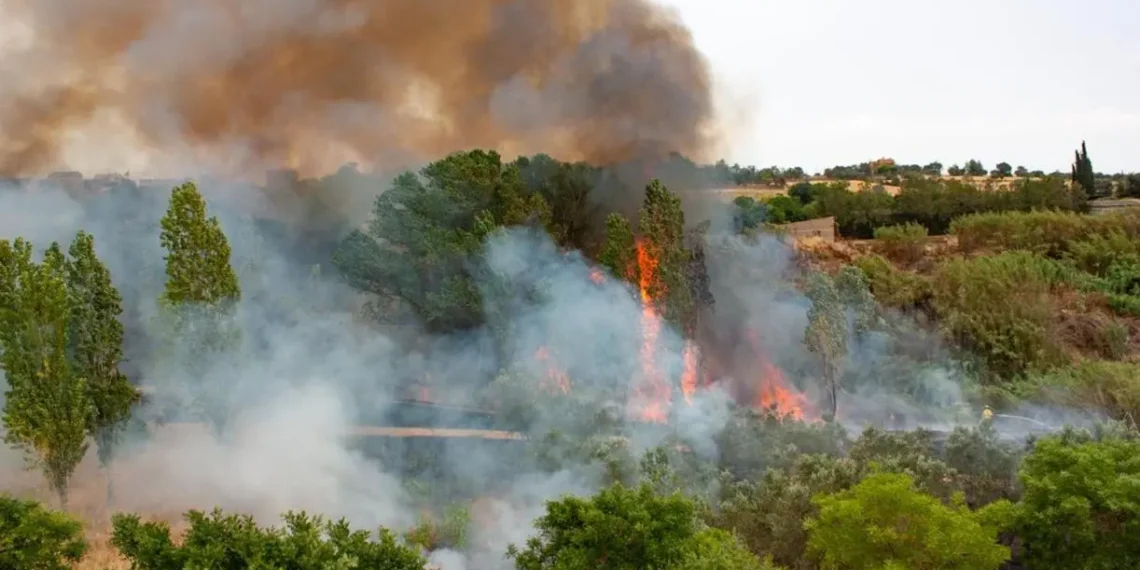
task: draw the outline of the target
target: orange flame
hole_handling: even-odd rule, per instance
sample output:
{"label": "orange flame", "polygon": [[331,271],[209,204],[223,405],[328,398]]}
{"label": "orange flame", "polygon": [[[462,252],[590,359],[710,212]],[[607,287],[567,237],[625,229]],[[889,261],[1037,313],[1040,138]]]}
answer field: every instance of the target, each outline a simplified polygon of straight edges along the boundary
{"label": "orange flame", "polygon": [[686,343],[683,354],[683,370],[681,382],[681,387],[686,403],[691,403],[693,394],[695,393],[697,386],[697,349],[695,345],[691,343]]}
{"label": "orange flame", "polygon": [[550,391],[558,390],[565,394],[570,392],[570,380],[568,374],[555,365],[550,357],[549,350],[544,346],[540,346],[535,353],[535,359],[547,365],[547,382],[545,386]]}
{"label": "orange flame", "polygon": [[641,350],[642,379],[635,391],[635,397],[630,401],[640,407],[636,412],[638,418],[644,421],[658,423],[666,423],[671,400],[671,389],[656,365],[657,340],[660,329],[660,320],[656,312],[649,290],[655,278],[658,261],[646,248],[643,242],[640,238],[637,242],[637,260],[639,271],[639,287],[642,304],[642,320],[643,340]]}
{"label": "orange flame", "polygon": [[759,340],[755,331],[749,330],[748,334],[760,363],[760,373],[759,384],[755,387],[752,404],[755,409],[770,411],[781,417],[790,417],[802,421],[806,415],[814,415],[814,411],[804,394],[791,387],[786,380],[781,370],[772,363]]}

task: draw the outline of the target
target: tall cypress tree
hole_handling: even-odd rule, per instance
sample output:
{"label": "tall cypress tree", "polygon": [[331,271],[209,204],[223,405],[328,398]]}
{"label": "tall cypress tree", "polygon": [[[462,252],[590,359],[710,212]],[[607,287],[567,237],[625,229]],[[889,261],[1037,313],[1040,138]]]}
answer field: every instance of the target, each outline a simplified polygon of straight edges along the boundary
{"label": "tall cypress tree", "polygon": [[646,251],[657,263],[653,277],[648,285],[649,294],[655,301],[664,319],[688,333],[691,329],[695,305],[688,277],[692,256],[685,243],[684,226],[684,215],[681,200],[656,179],[647,186],[639,221],[639,229]]}
{"label": "tall cypress tree", "polygon": [[1086,144],[1082,141],[1080,150],[1075,151],[1075,160],[1072,166],[1072,181],[1074,185],[1079,185],[1084,191],[1087,196],[1094,196],[1096,191],[1095,186],[1095,175],[1091,161],[1088,156]]}

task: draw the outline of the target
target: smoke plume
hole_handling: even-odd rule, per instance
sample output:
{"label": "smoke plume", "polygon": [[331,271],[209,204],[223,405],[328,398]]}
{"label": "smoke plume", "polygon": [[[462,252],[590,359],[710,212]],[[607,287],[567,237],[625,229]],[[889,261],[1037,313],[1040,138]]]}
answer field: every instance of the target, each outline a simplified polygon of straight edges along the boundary
{"label": "smoke plume", "polygon": [[[607,163],[674,152],[701,159],[715,143],[709,69],[676,15],[645,0],[456,0],[367,2],[358,0],[116,0],[95,3],[64,0],[5,0],[0,7],[7,29],[23,28],[26,41],[8,47],[0,69],[0,175],[33,174],[106,156],[109,168],[185,173],[189,169],[229,175],[259,175],[268,167],[289,166],[306,174],[330,172],[348,159],[381,168],[419,163],[465,147],[494,148],[509,155],[546,152],[564,159]],[[143,157],[131,159],[116,143],[130,140]],[[84,138],[74,133],[89,126],[96,134]]]}

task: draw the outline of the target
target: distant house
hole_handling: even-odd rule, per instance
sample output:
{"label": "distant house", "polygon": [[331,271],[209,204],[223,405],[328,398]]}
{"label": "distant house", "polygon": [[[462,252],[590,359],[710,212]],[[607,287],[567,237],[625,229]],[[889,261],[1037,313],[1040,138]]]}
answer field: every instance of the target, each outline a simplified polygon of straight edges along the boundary
{"label": "distant house", "polygon": [[1136,209],[1140,212],[1140,199],[1136,198],[1125,198],[1121,199],[1101,199],[1089,201],[1090,213],[1095,214],[1101,214],[1119,211]]}
{"label": "distant house", "polygon": [[790,238],[796,240],[808,238],[817,238],[827,242],[834,242],[836,239],[836,225],[834,217],[822,218],[790,223],[781,226],[781,230]]}

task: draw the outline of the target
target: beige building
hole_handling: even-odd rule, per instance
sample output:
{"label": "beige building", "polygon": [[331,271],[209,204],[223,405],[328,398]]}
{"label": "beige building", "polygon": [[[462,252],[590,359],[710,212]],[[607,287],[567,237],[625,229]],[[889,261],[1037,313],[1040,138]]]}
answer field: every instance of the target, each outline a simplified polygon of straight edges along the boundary
{"label": "beige building", "polygon": [[836,225],[834,217],[827,217],[786,224],[780,227],[788,237],[796,240],[808,238],[816,238],[828,242],[834,242],[836,239]]}

